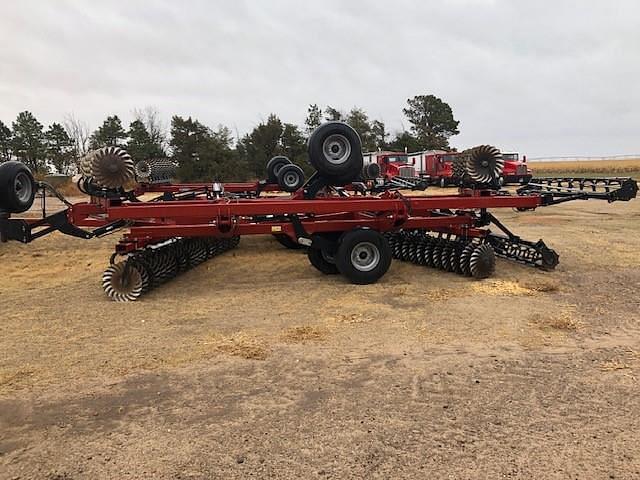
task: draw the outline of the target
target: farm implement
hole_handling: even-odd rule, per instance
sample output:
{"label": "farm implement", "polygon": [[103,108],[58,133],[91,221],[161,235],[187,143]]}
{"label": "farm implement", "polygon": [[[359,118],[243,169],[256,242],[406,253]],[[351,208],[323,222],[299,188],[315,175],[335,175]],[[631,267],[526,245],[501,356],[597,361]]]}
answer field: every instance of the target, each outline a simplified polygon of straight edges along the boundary
{"label": "farm implement", "polygon": [[[308,141],[308,155],[315,172],[306,182],[301,169],[284,157],[274,157],[267,165],[267,180],[244,183],[173,183],[176,165],[167,160],[133,163],[127,152],[117,147],[106,147],[88,155],[81,161],[79,187],[89,197],[87,201],[71,203],[47,184],[35,181],[29,169],[15,160],[0,165],[0,234],[3,241],[13,240],[27,243],[55,231],[86,239],[123,231],[102,280],[105,293],[115,301],[132,301],[192,267],[236,247],[242,235],[273,234],[285,247],[306,248],[309,263],[324,274],[341,274],[354,284],[373,284],[387,272],[393,258],[456,273],[478,279],[489,277],[494,271],[496,255],[539,268],[554,269],[559,256],[541,240],[534,242],[519,238],[494,216],[493,210],[504,208],[526,211],[571,200],[602,199],[610,202],[631,200],[637,195],[637,183],[631,178],[601,179],[535,179],[514,193],[499,188],[504,163],[498,150],[484,145],[467,151],[459,167],[462,180],[457,195],[409,195],[392,185],[364,179],[360,139],[354,129],[337,121],[318,126]],[[41,218],[15,217],[31,208],[38,192],[42,193],[43,210]],[[47,216],[45,190],[65,203],[65,209]]]}

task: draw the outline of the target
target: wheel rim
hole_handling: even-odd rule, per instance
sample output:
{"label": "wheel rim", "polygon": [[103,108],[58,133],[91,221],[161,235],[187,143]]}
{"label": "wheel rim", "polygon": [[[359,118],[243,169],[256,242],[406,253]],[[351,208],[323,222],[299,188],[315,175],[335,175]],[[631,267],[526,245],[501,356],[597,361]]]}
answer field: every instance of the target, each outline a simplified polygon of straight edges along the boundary
{"label": "wheel rim", "polygon": [[293,187],[297,185],[298,181],[298,176],[296,173],[292,172],[286,172],[284,176],[284,183],[289,187]]}
{"label": "wheel rim", "polygon": [[333,264],[335,264],[335,257],[327,252],[323,250],[321,250],[321,255],[324,260],[328,263]]}
{"label": "wheel rim", "polygon": [[19,172],[16,176],[14,182],[14,191],[17,199],[21,204],[25,204],[29,202],[31,198],[33,191],[33,186],[31,180],[27,174],[23,172]]}
{"label": "wheel rim", "polygon": [[347,161],[351,153],[351,144],[345,136],[340,134],[334,134],[327,137],[323,143],[323,153],[326,160],[333,164],[337,165],[342,164]]}
{"label": "wheel rim", "polygon": [[352,249],[351,256],[351,262],[354,268],[360,271],[367,272],[373,270],[380,262],[380,252],[377,246],[369,242],[361,242]]}
{"label": "wheel rim", "polygon": [[287,162],[283,161],[282,161],[278,163],[276,163],[273,167],[273,171],[276,176],[277,176],[280,171],[283,167],[287,165]]}

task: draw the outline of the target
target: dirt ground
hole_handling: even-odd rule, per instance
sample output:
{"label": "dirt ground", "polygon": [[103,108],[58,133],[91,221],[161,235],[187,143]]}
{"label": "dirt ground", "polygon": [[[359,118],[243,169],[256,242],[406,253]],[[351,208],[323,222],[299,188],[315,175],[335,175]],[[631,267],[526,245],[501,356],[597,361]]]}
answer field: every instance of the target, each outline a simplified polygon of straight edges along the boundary
{"label": "dirt ground", "polygon": [[549,274],[499,259],[495,277],[479,282],[448,273],[395,261],[387,275],[376,285],[354,286],[339,277],[325,277],[310,266],[304,253],[285,250],[269,237],[244,237],[238,249],[215,258],[154,291],[138,303],[114,304],[104,296],[99,281],[116,237],[87,241],[54,235],[28,245],[0,244],[0,479],[44,479],[53,480],[151,478],[171,479],[254,478],[513,478],[576,479],[640,478],[640,269],[640,199],[630,203],[578,202],[523,213],[495,212],[526,239],[542,238],[560,253],[561,266]]}

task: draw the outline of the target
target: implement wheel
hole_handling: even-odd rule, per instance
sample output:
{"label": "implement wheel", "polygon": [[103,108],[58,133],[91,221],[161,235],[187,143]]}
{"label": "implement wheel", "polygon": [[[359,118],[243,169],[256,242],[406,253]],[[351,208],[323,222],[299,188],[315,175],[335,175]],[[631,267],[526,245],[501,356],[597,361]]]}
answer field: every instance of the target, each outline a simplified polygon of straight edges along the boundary
{"label": "implement wheel", "polygon": [[335,261],[335,257],[326,251],[314,248],[309,248],[307,251],[308,258],[311,264],[318,270],[324,274],[331,275],[340,273],[336,265]]}
{"label": "implement wheel", "polygon": [[374,283],[386,273],[391,263],[392,253],[386,238],[377,231],[362,228],[349,231],[342,236],[335,259],[337,268],[352,284],[369,284]]}
{"label": "implement wheel", "polygon": [[291,193],[296,191],[302,187],[305,179],[303,170],[299,166],[292,164],[282,166],[278,171],[277,176],[277,183],[283,191]]}
{"label": "implement wheel", "polygon": [[363,167],[362,148],[360,138],[355,130],[345,123],[339,122],[328,122],[316,128],[309,138],[308,145],[309,161],[318,173],[329,180],[338,179],[342,182],[347,183],[359,175]]}
{"label": "implement wheel", "polygon": [[36,186],[34,178],[30,170],[23,163],[16,161],[9,161],[4,163],[0,164],[0,210],[4,210],[10,213],[20,213],[24,212],[30,208],[34,201],[36,193]]}
{"label": "implement wheel", "polygon": [[281,168],[292,163],[286,156],[275,156],[268,161],[266,166],[267,174],[267,179],[268,183],[272,184],[276,184],[278,181],[278,174]]}

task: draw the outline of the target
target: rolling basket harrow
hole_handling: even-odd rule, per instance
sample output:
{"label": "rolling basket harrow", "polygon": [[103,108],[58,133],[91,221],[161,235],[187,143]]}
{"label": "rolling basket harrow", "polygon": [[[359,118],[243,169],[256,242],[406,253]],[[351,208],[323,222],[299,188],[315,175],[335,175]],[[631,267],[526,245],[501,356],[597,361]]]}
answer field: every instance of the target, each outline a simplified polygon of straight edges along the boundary
{"label": "rolling basket harrow", "polygon": [[[560,178],[534,179],[514,193],[499,188],[504,163],[498,149],[485,145],[466,150],[455,167],[460,174],[459,193],[451,195],[420,196],[403,194],[394,182],[382,186],[364,174],[360,140],[355,130],[340,122],[329,122],[315,129],[308,142],[309,161],[316,171],[306,182],[302,170],[281,155],[268,161],[266,180],[243,183],[173,183],[177,166],[166,158],[135,163],[123,149],[109,146],[88,154],[80,163],[79,189],[90,199],[72,204],[46,183],[36,182],[28,168],[13,160],[0,165],[0,239],[27,243],[55,231],[87,240],[123,230],[102,280],[106,295],[116,301],[135,301],[146,292],[213,257],[236,247],[243,235],[270,234],[288,248],[306,248],[310,264],[325,274],[341,274],[354,284],[372,284],[386,273],[393,258],[481,279],[493,274],[496,255],[543,269],[554,269],[559,256],[541,240],[532,243],[515,235],[490,212],[494,209],[509,208],[524,211],[572,200],[601,199],[611,202],[632,200],[637,195],[637,183],[631,178],[594,179]],[[15,217],[32,207],[37,193],[42,192],[43,212],[41,219]],[[62,211],[46,215],[45,191],[55,194],[66,206]]]}

